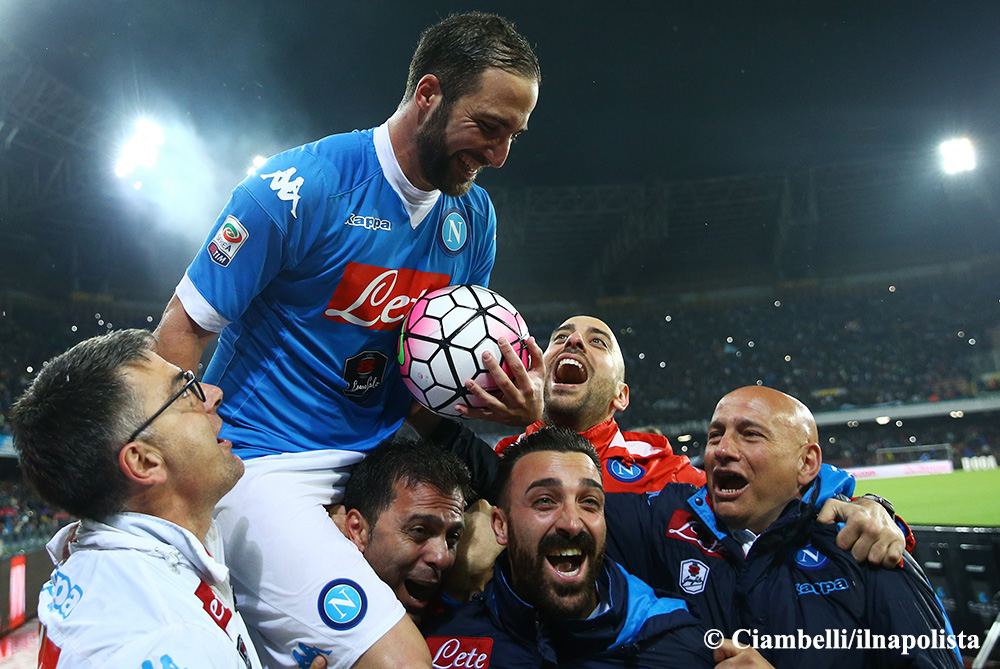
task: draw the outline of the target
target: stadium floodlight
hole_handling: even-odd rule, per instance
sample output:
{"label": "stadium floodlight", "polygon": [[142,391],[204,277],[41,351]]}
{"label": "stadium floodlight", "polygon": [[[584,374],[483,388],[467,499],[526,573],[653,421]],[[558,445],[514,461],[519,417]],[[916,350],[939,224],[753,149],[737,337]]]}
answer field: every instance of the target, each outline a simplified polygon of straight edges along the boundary
{"label": "stadium floodlight", "polygon": [[148,168],[153,166],[159,154],[159,149],[166,141],[161,127],[155,123],[146,119],[140,119],[136,124],[135,134],[124,145],[115,169],[116,176],[122,178],[132,173],[140,166]]}
{"label": "stadium floodlight", "polygon": [[976,167],[976,163],[974,147],[969,139],[964,137],[943,142],[940,146],[943,170],[949,174],[954,174],[969,171]]}
{"label": "stadium floodlight", "polygon": [[889,423],[891,419],[889,416],[880,416],[875,419],[875,420],[877,424],[881,425],[885,425]]}
{"label": "stadium floodlight", "polygon": [[252,161],[251,167],[248,168],[247,172],[248,176],[255,174],[258,169],[265,164],[267,158],[257,155],[259,156],[254,157]]}

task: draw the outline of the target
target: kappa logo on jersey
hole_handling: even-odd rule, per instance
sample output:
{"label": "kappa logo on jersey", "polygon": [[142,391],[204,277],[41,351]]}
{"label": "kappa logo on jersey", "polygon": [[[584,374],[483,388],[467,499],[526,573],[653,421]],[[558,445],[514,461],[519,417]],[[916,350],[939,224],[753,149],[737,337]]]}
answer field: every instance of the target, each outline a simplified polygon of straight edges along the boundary
{"label": "kappa logo on jersey", "polygon": [[347,384],[346,388],[342,391],[344,395],[356,403],[360,403],[382,385],[389,357],[378,351],[365,351],[346,359],[343,377]]}
{"label": "kappa logo on jersey", "polygon": [[337,322],[346,323],[376,330],[392,330],[398,327],[413,303],[427,292],[450,285],[450,275],[406,269],[390,269],[357,263],[349,262],[344,270],[344,274],[324,312],[324,317]]}
{"label": "kappa logo on jersey", "polygon": [[624,483],[630,483],[639,480],[646,474],[646,470],[635,462],[630,465],[626,464],[621,457],[610,458],[607,462],[607,471],[615,479]]}
{"label": "kappa logo on jersey", "polygon": [[229,215],[219,230],[207,246],[207,250],[212,260],[217,264],[224,267],[228,266],[236,254],[249,237],[249,233],[236,217]]}
{"label": "kappa logo on jersey", "polygon": [[691,543],[699,547],[706,556],[713,557],[721,557],[722,543],[714,539],[710,545],[706,545],[698,535],[695,517],[690,513],[682,509],[678,509],[673,512],[665,536]]}
{"label": "kappa logo on jersey", "polygon": [[152,661],[148,660],[144,661],[141,666],[141,669],[187,669],[178,666],[171,656],[164,654],[159,658],[158,665],[154,665]]}
{"label": "kappa logo on jersey", "polygon": [[795,563],[805,570],[817,570],[822,568],[830,562],[830,559],[818,551],[808,543],[804,548],[798,551],[795,556]]}
{"label": "kappa logo on jersey", "polygon": [[426,641],[433,656],[432,665],[435,669],[488,669],[494,639],[486,637],[428,637]]}
{"label": "kappa logo on jersey", "polygon": [[321,656],[328,659],[330,653],[317,647],[308,645],[300,641],[297,648],[292,650],[292,655],[294,660],[301,669],[308,669],[315,658]]}
{"label": "kappa logo on jersey", "polygon": [[707,578],[710,572],[710,568],[702,561],[695,559],[688,559],[681,562],[679,578],[678,582],[681,589],[690,594],[698,594],[704,591],[707,582]]}
{"label": "kappa logo on jersey", "polygon": [[454,255],[460,252],[467,243],[469,235],[469,227],[461,213],[455,209],[451,209],[446,214],[441,223],[440,230],[440,239],[446,251],[450,255]]}
{"label": "kappa logo on jersey", "polygon": [[337,630],[344,630],[352,628],[361,622],[367,612],[367,598],[362,588],[352,580],[346,579],[338,579],[328,583],[322,590],[318,599],[319,614],[326,625]]}
{"label": "kappa logo on jersey", "polygon": [[369,216],[361,216],[351,213],[345,221],[345,225],[363,228],[376,231],[381,230],[391,231],[392,227],[391,221]]}
{"label": "kappa logo on jersey", "polygon": [[299,199],[300,199],[299,190],[304,183],[304,178],[300,176],[294,179],[290,178],[296,173],[296,168],[292,167],[286,170],[260,175],[263,180],[271,179],[270,188],[277,193],[278,198],[283,201],[288,201],[292,203],[291,210],[293,217],[297,218],[296,210]]}
{"label": "kappa logo on jersey", "polygon": [[79,586],[73,585],[69,578],[56,568],[50,580],[43,588],[43,592],[48,592],[51,599],[48,608],[65,619],[70,615],[83,596],[83,591]]}
{"label": "kappa logo on jersey", "polygon": [[195,592],[196,596],[203,602],[203,607],[220,628],[225,631],[232,616],[232,611],[225,606],[209,585],[201,581]]}

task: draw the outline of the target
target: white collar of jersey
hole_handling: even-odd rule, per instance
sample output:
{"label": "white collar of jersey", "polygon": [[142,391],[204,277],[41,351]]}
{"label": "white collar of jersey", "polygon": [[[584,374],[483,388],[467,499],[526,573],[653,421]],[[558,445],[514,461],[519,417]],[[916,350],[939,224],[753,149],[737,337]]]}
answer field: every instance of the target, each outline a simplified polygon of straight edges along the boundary
{"label": "white collar of jersey", "polygon": [[154,516],[138,513],[124,512],[106,517],[103,522],[85,519],[67,526],[60,530],[47,545],[48,552],[57,565],[65,561],[72,553],[83,550],[102,550],[117,549],[136,550],[162,558],[173,566],[181,562],[188,563],[208,585],[217,585],[225,582],[228,576],[228,569],[222,562],[222,545],[218,528],[213,521],[205,542],[218,558],[213,557],[199,539],[189,531],[173,523]]}
{"label": "white collar of jersey", "polygon": [[422,222],[436,203],[441,194],[439,190],[425,191],[414,186],[407,178],[403,172],[394,153],[389,134],[387,122],[374,129],[374,141],[376,154],[386,179],[395,192],[399,195],[410,218],[410,225],[414,230]]}

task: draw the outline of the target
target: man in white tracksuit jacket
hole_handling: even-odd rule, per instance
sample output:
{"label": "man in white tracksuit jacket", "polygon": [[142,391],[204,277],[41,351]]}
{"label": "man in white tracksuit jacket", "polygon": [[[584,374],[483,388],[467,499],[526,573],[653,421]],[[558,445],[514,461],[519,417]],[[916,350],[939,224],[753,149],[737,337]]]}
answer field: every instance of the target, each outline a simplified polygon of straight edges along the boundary
{"label": "man in white tracksuit jacket", "polygon": [[45,499],[82,519],[59,532],[47,546],[57,567],[40,594],[38,613],[43,628],[38,667],[46,669],[94,668],[175,669],[257,669],[261,666],[240,614],[235,610],[217,529],[212,520],[213,507],[243,474],[243,466],[228,442],[217,438],[221,422],[215,412],[223,396],[217,387],[198,384],[194,375],[167,363],[152,351],[153,339],[147,331],[124,330],[86,341],[48,362],[12,412],[12,424],[24,474]]}

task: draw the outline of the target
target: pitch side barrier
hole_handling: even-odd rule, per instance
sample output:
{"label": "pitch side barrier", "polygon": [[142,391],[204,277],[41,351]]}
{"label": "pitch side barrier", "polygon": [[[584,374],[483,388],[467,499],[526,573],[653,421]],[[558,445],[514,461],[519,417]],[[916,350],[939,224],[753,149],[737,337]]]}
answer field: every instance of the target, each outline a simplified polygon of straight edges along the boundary
{"label": "pitch side barrier", "polygon": [[23,554],[0,558],[0,635],[4,634],[36,616],[38,596],[42,587],[49,578],[53,568],[52,562],[45,550],[42,549]]}
{"label": "pitch side barrier", "polygon": [[949,617],[955,630],[978,635],[981,640],[990,629],[1000,613],[1000,527],[911,526],[916,541],[915,557],[922,567]]}

